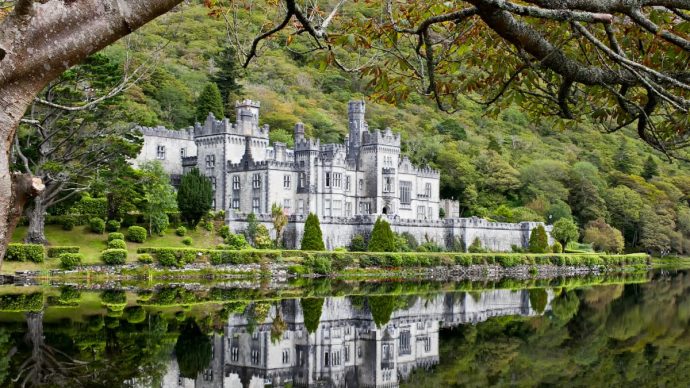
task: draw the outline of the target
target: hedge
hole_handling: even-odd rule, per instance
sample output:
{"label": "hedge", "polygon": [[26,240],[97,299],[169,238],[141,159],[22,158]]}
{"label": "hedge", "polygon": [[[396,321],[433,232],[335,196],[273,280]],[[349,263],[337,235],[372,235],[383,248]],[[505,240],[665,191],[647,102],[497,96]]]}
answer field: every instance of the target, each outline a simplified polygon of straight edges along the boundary
{"label": "hedge", "polygon": [[108,241],[117,240],[123,240],[125,239],[124,234],[117,232],[113,232],[108,234]]}
{"label": "hedge", "polygon": [[105,249],[101,254],[101,258],[105,264],[114,265],[124,264],[126,260],[127,256],[127,250],[123,249]]}
{"label": "hedge", "polygon": [[78,253],[63,253],[59,256],[60,262],[60,267],[66,270],[72,270],[81,264],[83,259],[83,255]]}
{"label": "hedge", "polygon": [[106,223],[106,231],[111,232],[117,232],[120,228],[121,224],[120,221],[116,220],[108,220]]}
{"label": "hedge", "polygon": [[60,256],[61,254],[66,253],[79,253],[81,247],[77,246],[52,246],[54,247],[49,247],[47,250],[47,257],[50,258],[56,258]]}
{"label": "hedge", "polygon": [[23,311],[41,311],[44,306],[44,297],[43,293],[33,293],[29,294],[10,294],[0,295],[0,311],[18,312]]}
{"label": "hedge", "polygon": [[5,260],[10,261],[22,261],[20,262],[29,261],[39,263],[43,262],[45,257],[44,246],[39,244],[30,244],[12,243],[8,245],[5,256]]}
{"label": "hedge", "polygon": [[127,230],[127,235],[126,233],[127,240],[133,242],[137,243],[141,243],[145,242],[147,236],[147,232],[145,228],[137,226],[130,226]]}
{"label": "hedge", "polygon": [[125,241],[120,239],[115,239],[108,241],[107,245],[109,249],[126,249],[127,247]]}
{"label": "hedge", "polygon": [[91,232],[98,234],[103,234],[105,231],[105,227],[106,225],[104,220],[100,218],[96,217],[89,219],[89,227]]}

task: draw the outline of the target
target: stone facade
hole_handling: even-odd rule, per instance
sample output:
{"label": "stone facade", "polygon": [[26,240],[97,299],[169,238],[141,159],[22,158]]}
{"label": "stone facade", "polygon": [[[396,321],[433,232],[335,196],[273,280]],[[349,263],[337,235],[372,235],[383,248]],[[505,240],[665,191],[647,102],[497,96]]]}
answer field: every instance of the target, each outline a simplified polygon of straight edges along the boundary
{"label": "stone facade", "polygon": [[[324,299],[319,325],[313,334],[306,330],[303,307],[298,299],[284,300],[272,306],[265,321],[252,326],[244,315],[231,316],[222,336],[214,335],[214,352],[212,365],[195,380],[180,378],[174,360],[169,366],[165,380],[172,387],[262,387],[266,386],[325,387],[398,387],[416,368],[429,368],[439,363],[439,330],[463,324],[475,324],[493,317],[509,315],[532,316],[542,313],[534,310],[530,303],[529,290],[516,291],[501,289],[481,292],[478,296],[465,293],[439,294],[432,298],[412,297],[406,308],[394,311],[388,321],[377,327],[368,304],[355,305],[352,298],[332,297]],[[273,322],[278,313],[287,327],[277,339],[271,337]],[[548,290],[546,311],[550,311],[550,303],[554,296],[552,291]]]}
{"label": "stone facade", "polygon": [[[476,238],[480,238],[483,247],[497,251],[510,251],[512,245],[526,247],[533,223],[508,224],[490,222],[474,218],[459,218],[459,202],[439,197],[440,172],[429,168],[414,166],[406,156],[401,155],[400,135],[389,130],[370,130],[366,121],[364,101],[351,101],[348,105],[348,135],[343,144],[321,144],[319,140],[306,138],[304,124],[296,123],[294,129],[294,148],[290,149],[283,143],[269,144],[269,127],[259,125],[259,102],[246,100],[236,103],[236,123],[230,123],[228,119],[218,120],[210,113],[204,123],[178,132],[161,128],[142,128],[144,147],[133,163],[138,165],[147,160],[160,160],[176,185],[181,174],[195,168],[211,179],[214,190],[213,208],[226,211],[228,224],[235,233],[245,230],[247,215],[253,212],[271,230],[270,215],[273,203],[282,206],[290,221],[284,232],[285,247],[299,248],[306,215],[311,212],[319,216],[327,248],[331,249],[348,245],[355,234],[369,235],[376,217],[387,217],[396,232],[409,232],[420,242],[433,241],[448,248],[457,247],[460,241],[467,246]],[[446,215],[445,219],[438,218],[441,207]]]}

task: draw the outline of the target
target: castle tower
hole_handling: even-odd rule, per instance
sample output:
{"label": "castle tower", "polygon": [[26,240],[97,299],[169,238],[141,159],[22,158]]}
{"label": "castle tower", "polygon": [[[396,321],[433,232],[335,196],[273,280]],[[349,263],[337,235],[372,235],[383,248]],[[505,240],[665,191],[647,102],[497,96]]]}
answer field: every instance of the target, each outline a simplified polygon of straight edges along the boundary
{"label": "castle tower", "polygon": [[235,103],[236,111],[236,123],[239,134],[245,136],[257,136],[259,127],[259,114],[260,102],[247,99],[240,102],[239,101]]}
{"label": "castle tower", "polygon": [[305,139],[305,131],[303,122],[299,122],[295,124],[294,131],[294,139],[295,143],[297,143]]}
{"label": "castle tower", "polygon": [[349,137],[349,144],[348,155],[351,160],[356,160],[358,155],[362,140],[362,132],[367,130],[367,124],[365,120],[365,103],[363,99],[359,101],[350,101],[348,104],[348,116],[349,120],[348,124],[349,132],[348,139]]}

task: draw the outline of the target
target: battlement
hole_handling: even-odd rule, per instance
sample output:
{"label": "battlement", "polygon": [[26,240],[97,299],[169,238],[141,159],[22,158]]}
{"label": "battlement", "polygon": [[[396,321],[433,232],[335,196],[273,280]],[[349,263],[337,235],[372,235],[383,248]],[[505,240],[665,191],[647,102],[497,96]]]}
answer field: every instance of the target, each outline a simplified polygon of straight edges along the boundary
{"label": "battlement", "polygon": [[295,140],[294,148],[295,152],[302,151],[319,151],[320,147],[320,139],[304,138],[300,139],[302,140]]}
{"label": "battlement", "polygon": [[192,127],[189,127],[182,130],[174,130],[168,129],[163,126],[151,127],[147,127],[139,126],[134,129],[141,131],[142,135],[146,136],[150,136],[186,140],[194,140],[194,131]]}
{"label": "battlement", "polygon": [[436,170],[428,166],[418,167],[412,166],[412,167],[410,172],[418,176],[422,177],[435,178],[439,178],[440,174],[439,170]]}
{"label": "battlement", "polygon": [[395,133],[389,128],[387,128],[383,131],[377,129],[372,132],[367,130],[363,132],[362,137],[362,143],[364,146],[369,145],[385,145],[397,147],[400,147],[401,142],[401,138],[399,133]]}
{"label": "battlement", "polygon": [[245,99],[241,101],[236,101],[235,106],[236,108],[247,107],[251,107],[259,109],[260,107],[260,101],[256,101],[249,99]]}

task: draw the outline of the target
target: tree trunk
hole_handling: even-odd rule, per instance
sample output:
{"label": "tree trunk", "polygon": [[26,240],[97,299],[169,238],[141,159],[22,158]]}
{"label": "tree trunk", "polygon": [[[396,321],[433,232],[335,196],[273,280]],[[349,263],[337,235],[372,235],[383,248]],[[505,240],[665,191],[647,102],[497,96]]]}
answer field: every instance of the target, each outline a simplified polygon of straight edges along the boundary
{"label": "tree trunk", "polygon": [[24,240],[26,243],[41,244],[45,244],[47,241],[45,237],[45,214],[47,209],[44,205],[43,194],[42,194],[35,197],[31,206],[26,212],[29,219],[29,228]]}

